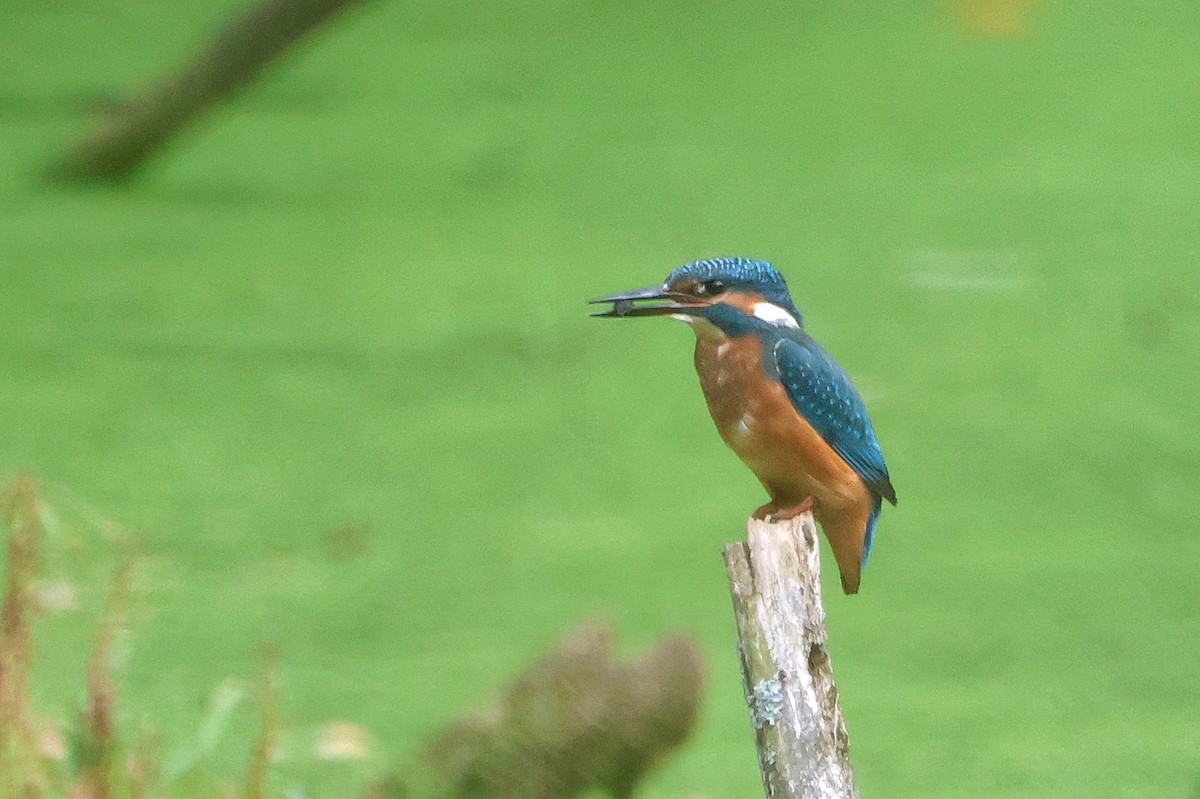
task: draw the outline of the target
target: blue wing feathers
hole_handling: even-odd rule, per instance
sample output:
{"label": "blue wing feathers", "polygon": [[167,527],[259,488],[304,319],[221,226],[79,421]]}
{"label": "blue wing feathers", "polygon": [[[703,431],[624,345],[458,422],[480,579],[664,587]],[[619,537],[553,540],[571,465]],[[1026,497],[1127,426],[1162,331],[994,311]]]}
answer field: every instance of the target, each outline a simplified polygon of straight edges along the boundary
{"label": "blue wing feathers", "polygon": [[864,547],[861,558],[861,567],[866,568],[872,548],[878,519],[881,511],[882,503],[882,498],[878,495],[873,496],[873,510],[868,522],[865,537]]}
{"label": "blue wing feathers", "polygon": [[[797,338],[781,338],[773,348],[779,377],[796,409],[855,471],[876,494],[894,504],[896,499],[881,449],[877,440],[862,399],[844,371],[823,348],[802,331]],[[869,532],[873,532],[876,510]]]}

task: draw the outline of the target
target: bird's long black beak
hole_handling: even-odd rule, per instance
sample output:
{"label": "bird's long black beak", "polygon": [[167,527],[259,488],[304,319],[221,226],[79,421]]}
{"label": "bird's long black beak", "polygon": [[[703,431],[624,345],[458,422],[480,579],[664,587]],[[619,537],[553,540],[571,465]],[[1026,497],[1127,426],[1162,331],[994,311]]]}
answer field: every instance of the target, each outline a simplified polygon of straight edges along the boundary
{"label": "bird's long black beak", "polygon": [[[658,285],[589,300],[589,304],[612,304],[612,310],[591,314],[595,317],[608,318],[667,315],[690,312],[688,307],[674,302],[676,297],[665,291],[663,285]],[[635,305],[637,301],[667,301],[667,304]]]}

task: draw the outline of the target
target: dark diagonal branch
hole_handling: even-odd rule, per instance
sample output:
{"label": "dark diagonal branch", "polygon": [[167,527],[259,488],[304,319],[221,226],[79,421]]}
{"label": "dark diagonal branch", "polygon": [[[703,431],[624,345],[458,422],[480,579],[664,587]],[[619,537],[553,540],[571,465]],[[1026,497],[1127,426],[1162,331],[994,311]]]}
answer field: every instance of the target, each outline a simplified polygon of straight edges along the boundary
{"label": "dark diagonal branch", "polygon": [[117,114],[48,170],[49,178],[71,182],[101,181],[114,182],[129,178],[207,110],[230,97],[257,78],[265,68],[319,26],[362,0],[265,0],[229,24],[189,66],[143,96],[123,106]]}

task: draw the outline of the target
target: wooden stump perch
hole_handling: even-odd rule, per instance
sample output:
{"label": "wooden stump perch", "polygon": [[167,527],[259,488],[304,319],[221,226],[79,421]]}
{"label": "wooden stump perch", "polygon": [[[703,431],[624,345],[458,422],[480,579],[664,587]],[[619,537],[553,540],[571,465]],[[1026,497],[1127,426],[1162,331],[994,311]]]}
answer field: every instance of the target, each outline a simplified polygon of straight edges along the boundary
{"label": "wooden stump perch", "polygon": [[848,752],[848,738],[826,646],[827,636],[820,586],[819,542],[813,517],[807,513],[794,520],[777,524],[749,520],[747,541],[731,543],[724,550],[737,623],[746,695],[756,740],[767,799],[858,799]]}

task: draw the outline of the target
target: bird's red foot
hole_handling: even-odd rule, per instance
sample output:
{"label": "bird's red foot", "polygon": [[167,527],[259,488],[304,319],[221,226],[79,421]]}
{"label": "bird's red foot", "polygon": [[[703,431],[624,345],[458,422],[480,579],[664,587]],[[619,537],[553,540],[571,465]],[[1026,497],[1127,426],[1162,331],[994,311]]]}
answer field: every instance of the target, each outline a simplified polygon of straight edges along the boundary
{"label": "bird's red foot", "polygon": [[761,521],[766,519],[771,515],[777,511],[778,507],[777,503],[772,502],[763,505],[754,510],[751,515],[752,519]]}
{"label": "bird's red foot", "polygon": [[813,497],[809,496],[793,507],[788,508],[778,509],[770,513],[766,516],[766,520],[771,523],[777,523],[793,519],[809,511],[814,507],[815,501]]}

